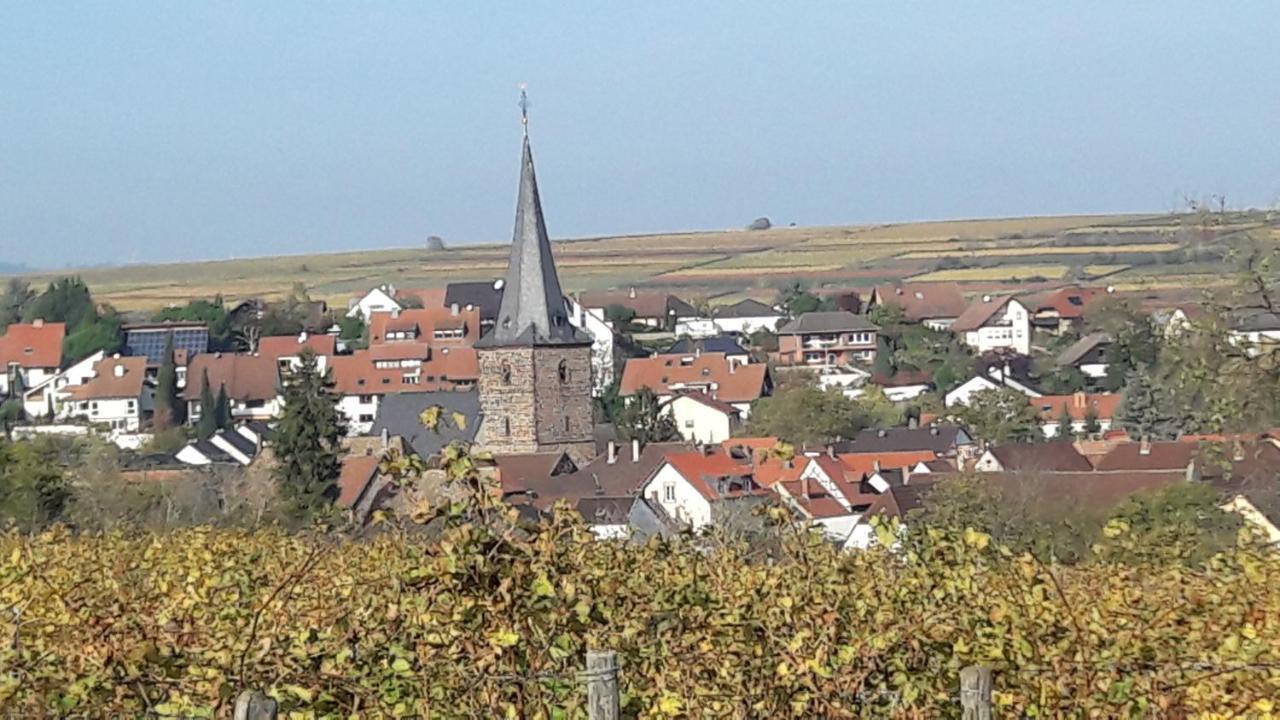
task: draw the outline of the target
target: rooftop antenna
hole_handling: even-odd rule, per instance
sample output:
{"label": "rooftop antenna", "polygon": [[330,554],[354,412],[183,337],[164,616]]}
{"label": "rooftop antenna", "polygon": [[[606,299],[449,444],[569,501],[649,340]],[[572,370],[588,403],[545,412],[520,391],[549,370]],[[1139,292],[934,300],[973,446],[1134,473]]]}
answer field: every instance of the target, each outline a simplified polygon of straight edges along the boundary
{"label": "rooftop antenna", "polygon": [[527,84],[522,82],[519,86],[520,92],[519,106],[521,111],[521,119],[524,133],[527,137],[528,115],[528,111],[529,103],[527,95]]}

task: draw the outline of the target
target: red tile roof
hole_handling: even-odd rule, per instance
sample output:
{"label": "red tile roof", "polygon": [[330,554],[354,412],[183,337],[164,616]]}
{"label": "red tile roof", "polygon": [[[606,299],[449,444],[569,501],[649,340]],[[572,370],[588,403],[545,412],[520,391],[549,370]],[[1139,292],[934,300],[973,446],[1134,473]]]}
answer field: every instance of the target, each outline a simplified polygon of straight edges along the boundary
{"label": "red tile roof", "polygon": [[336,338],[330,335],[322,334],[311,334],[304,337],[291,335],[285,336],[268,336],[260,338],[258,345],[258,354],[277,360],[282,357],[299,356],[304,349],[309,349],[318,356],[333,356],[336,352]]}
{"label": "red tile roof", "polygon": [[961,332],[976,330],[984,326],[1012,300],[1012,296],[991,296],[989,300],[978,300],[972,304],[961,313],[951,327],[952,331]]}
{"label": "red tile roof", "polygon": [[1027,303],[1032,313],[1051,311],[1057,312],[1058,317],[1065,319],[1078,319],[1083,317],[1087,306],[1100,296],[1105,296],[1106,292],[1103,288],[1073,286],[1060,289],[1028,298]]}
{"label": "red tile roof", "polygon": [[918,451],[872,452],[862,453],[841,453],[837,457],[842,467],[848,472],[866,474],[873,472],[877,462],[882,470],[895,470],[903,468],[914,468],[918,463],[931,461],[937,458],[936,453],[930,450],[920,450]]}
{"label": "red tile roof", "polygon": [[148,360],[145,356],[104,358],[93,365],[95,376],[86,383],[69,388],[68,396],[76,400],[129,399],[139,398],[142,393]]}
{"label": "red tile roof", "polygon": [[880,285],[875,288],[876,299],[882,304],[898,306],[902,308],[906,319],[913,322],[934,319],[956,318],[965,311],[966,305],[958,284],[952,283],[921,283],[900,283]]}
{"label": "red tile roof", "polygon": [[677,397],[684,397],[704,405],[707,407],[728,415],[740,415],[741,411],[732,405],[712,397],[702,392],[687,392],[678,394]]}
{"label": "red tile roof", "polygon": [[707,392],[716,399],[731,403],[753,402],[764,394],[768,380],[768,367],[763,363],[731,364],[724,353],[705,353],[697,356],[679,355],[659,355],[648,358],[633,358],[626,362],[620,385],[620,395],[631,396],[646,386],[659,395],[669,395],[686,388],[693,389],[708,386]]}
{"label": "red tile roof", "polygon": [[193,358],[188,367],[184,398],[188,400],[198,400],[202,391],[204,374],[207,369],[211,391],[216,395],[220,386],[225,386],[229,398],[242,401],[264,401],[278,396],[280,387],[277,359],[260,355],[212,353],[202,353]]}
{"label": "red tile roof", "polygon": [[[374,364],[374,349],[358,351],[350,355],[331,357],[329,364],[335,392],[345,395],[376,395],[405,392],[422,392],[457,389],[461,386],[469,386],[478,380],[479,369],[476,351],[468,347],[437,348],[428,361],[415,368],[377,368]],[[417,383],[405,382],[405,375],[415,375],[419,378]],[[407,343],[408,347],[420,347],[419,343]]]}
{"label": "red tile roof", "polygon": [[1093,466],[1072,442],[1065,441],[1013,444],[989,449],[1004,471],[1074,471],[1087,472],[1093,470]]}
{"label": "red tile roof", "polygon": [[62,343],[66,333],[65,323],[45,323],[37,321],[33,323],[16,323],[9,325],[5,334],[0,337],[0,370],[16,363],[21,368],[60,368],[62,359]]}
{"label": "red tile roof", "polygon": [[1143,443],[1137,442],[1120,443],[1095,461],[1095,467],[1101,471],[1184,470],[1198,454],[1200,448],[1196,443],[1168,442],[1150,442],[1144,453]]}
{"label": "red tile roof", "polygon": [[[455,316],[450,308],[435,306],[427,306],[422,308],[407,309],[397,312],[376,312],[372,314],[369,326],[370,345],[386,342],[386,333],[391,330],[402,331],[416,327],[419,333],[418,338],[420,342],[460,344],[471,345],[478,339],[480,330],[480,316],[478,308],[460,308]],[[462,339],[435,340],[432,333],[437,329],[455,329],[463,326],[466,331]]]}
{"label": "red tile roof", "polygon": [[339,490],[337,504],[342,507],[347,508],[353,507],[377,472],[379,461],[379,457],[372,455],[354,455],[343,458],[340,476],[337,482]]}
{"label": "red tile roof", "polygon": [[1121,401],[1121,394],[1095,394],[1077,393],[1073,395],[1050,395],[1034,398],[1028,398],[1028,403],[1039,412],[1043,421],[1056,422],[1062,415],[1065,406],[1074,421],[1083,421],[1091,408],[1098,420],[1108,420],[1113,419]]}
{"label": "red tile roof", "polygon": [[668,453],[665,458],[666,463],[670,465],[708,500],[714,501],[724,498],[767,495],[769,491],[761,486],[752,478],[752,489],[748,491],[731,491],[721,495],[710,482],[721,478],[735,478],[754,475],[752,466],[738,461],[721,451],[690,451],[684,452]]}

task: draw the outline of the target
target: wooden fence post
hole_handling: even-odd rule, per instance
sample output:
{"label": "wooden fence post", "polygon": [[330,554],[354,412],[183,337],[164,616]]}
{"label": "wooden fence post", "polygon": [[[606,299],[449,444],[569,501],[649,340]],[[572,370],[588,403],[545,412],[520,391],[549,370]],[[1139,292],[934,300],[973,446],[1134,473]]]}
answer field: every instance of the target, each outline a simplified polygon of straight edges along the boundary
{"label": "wooden fence post", "polygon": [[961,689],[960,696],[963,720],[992,720],[992,670],[987,666],[971,665],[960,669],[960,681]]}
{"label": "wooden fence post", "polygon": [[272,698],[258,691],[246,690],[239,695],[236,702],[233,716],[234,720],[277,720],[278,703]]}
{"label": "wooden fence post", "polygon": [[587,650],[585,678],[587,685],[589,720],[620,720],[620,694],[618,678],[618,661],[616,652],[609,650]]}

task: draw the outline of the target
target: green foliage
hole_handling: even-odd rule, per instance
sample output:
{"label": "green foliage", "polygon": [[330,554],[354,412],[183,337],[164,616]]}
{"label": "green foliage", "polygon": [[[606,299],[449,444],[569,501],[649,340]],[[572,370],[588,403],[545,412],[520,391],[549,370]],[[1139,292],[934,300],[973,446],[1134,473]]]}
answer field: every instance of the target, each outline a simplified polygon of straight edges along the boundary
{"label": "green foliage", "polygon": [[865,415],[863,407],[848,398],[838,389],[820,390],[810,384],[780,386],[773,395],[759,399],[753,405],[746,433],[755,436],[775,436],[797,445],[815,446],[851,437],[860,430],[872,424],[873,420]]}
{"label": "green foliage", "polygon": [[345,431],[343,419],[337,408],[338,396],[332,392],[333,382],[328,372],[320,373],[315,354],[308,349],[301,354],[299,367],[286,374],[284,385],[284,408],[282,417],[276,428],[273,442],[278,461],[275,475],[294,518],[302,520],[325,513],[337,495],[336,482],[341,471],[342,441]]}
{"label": "green foliage", "polygon": [[168,307],[153,315],[153,320],[157,322],[198,322],[205,323],[209,329],[210,351],[233,351],[237,349],[232,329],[231,319],[222,297],[218,296],[212,299],[197,299],[189,301],[185,306]]}
{"label": "green foliage", "polygon": [[1168,410],[1169,403],[1165,394],[1156,389],[1145,367],[1131,371],[1126,382],[1121,402],[1116,412],[1116,424],[1134,438],[1150,440],[1166,440],[1176,438],[1180,433],[1181,429],[1177,421]]}
{"label": "green foliage", "polygon": [[9,325],[22,320],[27,307],[35,297],[35,293],[31,289],[28,282],[20,278],[12,277],[6,283],[5,292],[0,298],[0,333],[4,332]]}
{"label": "green foliage", "polygon": [[229,398],[226,391],[225,385],[220,385],[219,390],[214,403],[214,422],[218,429],[228,429],[232,427],[232,412]]}
{"label": "green foliage", "polygon": [[874,306],[867,311],[867,316],[870,321],[884,330],[891,330],[895,328],[900,328],[908,324],[904,309],[900,305],[889,303]]}
{"label": "green foliage", "polygon": [[350,347],[364,344],[366,341],[365,334],[367,329],[366,324],[361,316],[358,314],[353,316],[344,316],[339,322],[339,339]]}
{"label": "green foliage", "polygon": [[0,442],[0,525],[17,527],[26,530],[36,530],[61,516],[69,495],[68,481],[62,469],[60,440],[52,438],[41,438],[34,441],[15,443]]}
{"label": "green foliage", "polygon": [[1098,557],[1128,563],[1142,563],[1149,562],[1202,564],[1212,556],[1231,548],[1235,543],[1244,522],[1238,514],[1226,512],[1219,507],[1221,500],[1219,493],[1207,485],[1194,483],[1181,483],[1157,491],[1133,496],[1114,511],[1094,551]]}
{"label": "green foliage", "polygon": [[751,347],[765,353],[769,353],[776,352],[779,347],[779,342],[776,333],[772,332],[765,328],[759,328],[752,332],[748,337]]}
{"label": "green foliage", "polygon": [[1058,427],[1058,432],[1057,437],[1064,439],[1071,437],[1073,433],[1074,420],[1069,411],[1069,405],[1064,403],[1057,419]]}
{"label": "green foliage", "polygon": [[956,421],[971,432],[976,437],[993,445],[1036,441],[1043,437],[1039,424],[1039,417],[1035,408],[1029,403],[1026,395],[1012,388],[1000,388],[979,391],[971,395],[966,405],[959,408],[953,413]]}
{"label": "green foliage", "polygon": [[209,379],[207,369],[202,373],[199,406],[200,404],[200,416],[196,426],[196,436],[201,439],[207,439],[213,435],[219,427],[216,403]]}
{"label": "green foliage", "polygon": [[162,431],[182,425],[185,421],[185,404],[181,401],[177,385],[177,374],[174,356],[174,343],[172,335],[167,340],[162,359],[157,375],[155,389],[153,422],[157,430]]}
{"label": "green foliage", "polygon": [[613,419],[618,435],[627,441],[639,440],[642,445],[681,439],[678,430],[670,412],[662,405],[654,392],[649,387],[642,387],[633,395],[625,400]]}
{"label": "green foliage", "polygon": [[820,297],[810,291],[802,284],[797,282],[789,285],[781,290],[775,305],[779,306],[786,315],[793,318],[808,312],[836,310],[835,301],[829,297]]}
{"label": "green foliage", "polygon": [[605,309],[604,313],[606,321],[620,332],[625,332],[629,331],[636,316],[635,310],[620,304],[610,304]]}
{"label": "green foliage", "polygon": [[66,324],[67,334],[64,339],[62,350],[65,362],[75,362],[100,350],[110,353],[118,351],[123,344],[123,336],[120,319],[113,309],[105,306],[100,310],[94,303],[87,285],[79,277],[67,277],[52,282],[44,292],[26,304],[23,315],[26,322],[41,318],[47,322],[61,322]]}
{"label": "green foliage", "polygon": [[1149,316],[1132,300],[1109,297],[1101,301],[1089,317],[1090,330],[1106,332],[1113,339],[1104,352],[1104,360],[1107,364],[1107,374],[1102,383],[1103,389],[1109,392],[1115,392],[1121,389],[1128,374],[1140,367],[1154,367],[1159,359],[1160,343],[1159,336]]}
{"label": "green foliage", "polygon": [[868,385],[862,389],[862,393],[853,400],[860,420],[866,427],[882,428],[894,427],[901,424],[903,420],[903,413],[901,408],[888,398],[881,387],[874,385]]}

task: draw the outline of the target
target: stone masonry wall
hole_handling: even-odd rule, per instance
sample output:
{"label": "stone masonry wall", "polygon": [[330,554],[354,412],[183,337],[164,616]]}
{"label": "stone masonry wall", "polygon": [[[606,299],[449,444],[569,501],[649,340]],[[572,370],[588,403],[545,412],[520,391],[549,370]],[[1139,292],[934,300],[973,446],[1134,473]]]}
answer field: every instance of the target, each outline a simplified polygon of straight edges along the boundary
{"label": "stone masonry wall", "polygon": [[[590,346],[578,347],[526,347],[482,349],[478,352],[480,369],[479,397],[483,419],[484,436],[477,439],[484,450],[497,453],[523,453],[564,450],[580,463],[594,455]],[[563,361],[567,378],[562,382],[560,370]],[[504,377],[508,369],[510,376],[509,383]]]}

